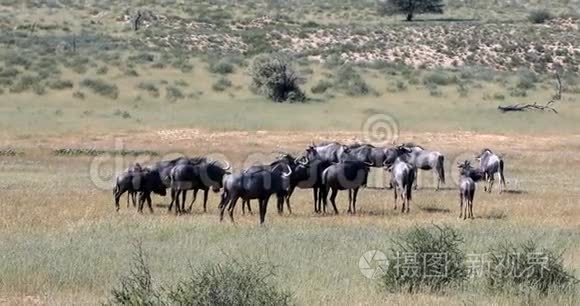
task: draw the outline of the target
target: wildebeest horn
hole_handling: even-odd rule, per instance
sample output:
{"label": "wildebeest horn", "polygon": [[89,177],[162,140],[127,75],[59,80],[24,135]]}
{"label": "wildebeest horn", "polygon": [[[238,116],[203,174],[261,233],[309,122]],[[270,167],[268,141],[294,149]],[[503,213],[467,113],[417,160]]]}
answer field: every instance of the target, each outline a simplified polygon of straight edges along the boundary
{"label": "wildebeest horn", "polygon": [[298,164],[306,165],[309,161],[308,157],[303,155],[303,156],[298,157],[295,159],[295,163],[300,163]]}
{"label": "wildebeest horn", "polygon": [[373,166],[374,164],[375,163],[364,162],[365,164],[369,166]]}
{"label": "wildebeest horn", "polygon": [[287,173],[282,173],[282,176],[287,177],[288,177],[292,174],[292,170],[289,165],[286,164],[286,166],[289,172],[286,174]]}
{"label": "wildebeest horn", "polygon": [[231,169],[231,167],[230,163],[226,160],[224,160],[224,164],[227,165],[222,169],[226,171]]}

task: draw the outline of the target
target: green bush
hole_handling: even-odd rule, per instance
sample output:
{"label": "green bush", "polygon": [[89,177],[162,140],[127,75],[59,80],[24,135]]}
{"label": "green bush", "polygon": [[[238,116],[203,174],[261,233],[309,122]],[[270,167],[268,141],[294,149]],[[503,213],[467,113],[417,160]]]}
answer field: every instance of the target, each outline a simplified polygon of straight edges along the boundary
{"label": "green bush", "polygon": [[441,70],[435,70],[429,72],[423,76],[423,83],[426,85],[433,85],[444,86],[454,84],[456,84],[458,81],[456,76],[448,73],[448,72]]}
{"label": "green bush", "polygon": [[66,80],[59,80],[61,79],[57,80],[49,81],[47,84],[50,89],[57,90],[61,90],[73,88],[74,85],[72,81]]}
{"label": "green bush", "polygon": [[159,89],[154,83],[148,82],[140,82],[137,86],[137,88],[143,90],[147,91],[150,96],[156,98],[158,98],[160,95]]}
{"label": "green bush", "polygon": [[332,83],[328,81],[324,80],[320,80],[318,83],[313,86],[312,85],[311,92],[314,94],[321,94],[325,93],[328,89],[332,87]]}
{"label": "green bush", "polygon": [[528,16],[528,20],[533,23],[536,24],[541,24],[553,18],[552,14],[547,10],[545,9],[538,9],[530,12]]}
{"label": "green bush", "polygon": [[252,78],[252,83],[251,87],[254,91],[267,97],[275,102],[301,102],[306,99],[304,94],[298,85],[298,77],[291,65],[288,58],[278,54],[262,54],[255,58],[250,68],[250,75]]}
{"label": "green bush", "polygon": [[226,59],[222,59],[218,61],[210,63],[209,67],[209,71],[213,73],[222,74],[229,74],[234,72],[235,68],[235,66]]}
{"label": "green bush", "polygon": [[117,86],[113,84],[109,84],[101,79],[85,79],[80,82],[81,87],[85,87],[90,89],[96,94],[113,99],[117,99],[119,94],[119,90]]}
{"label": "green bush", "polygon": [[232,82],[228,79],[223,77],[221,77],[212,85],[212,89],[215,91],[221,92],[224,91],[232,86]]}
{"label": "green bush", "polygon": [[[423,290],[431,292],[439,291],[447,287],[461,285],[467,278],[467,268],[465,264],[465,256],[460,246],[463,242],[461,235],[453,228],[435,226],[431,228],[416,228],[394,242],[396,247],[392,248],[388,266],[381,279],[381,284],[388,292],[406,292],[413,293]],[[406,258],[410,254],[411,258]]]}
{"label": "green bush", "polygon": [[169,86],[167,87],[166,88],[166,98],[171,101],[175,101],[179,99],[183,99],[185,97],[181,90],[178,88],[173,86]]}
{"label": "green bush", "polygon": [[191,275],[188,279],[181,282],[169,292],[168,297],[169,304],[176,305],[245,305],[249,306],[258,305],[293,305],[292,294],[279,288],[273,282],[273,268],[263,263],[253,263],[249,261],[238,262],[234,261],[223,264],[209,264],[197,269],[192,270]]}
{"label": "green bush", "polygon": [[575,287],[578,281],[573,275],[564,268],[561,254],[557,254],[552,251],[545,249],[540,249],[532,240],[518,245],[508,244],[503,244],[489,251],[489,261],[490,269],[488,269],[485,276],[490,289],[501,291],[508,291],[516,293],[521,292],[526,292],[530,290],[536,291],[542,294],[546,294],[552,291],[566,291]]}
{"label": "green bush", "polygon": [[343,65],[337,72],[335,78],[335,87],[343,90],[347,95],[352,96],[358,96],[367,95],[374,92],[370,87],[364,80],[360,74],[356,71],[352,65]]}
{"label": "green bush", "polygon": [[196,268],[192,268],[188,277],[177,282],[177,284],[160,289],[154,282],[150,269],[140,244],[136,248],[128,275],[122,277],[119,284],[111,290],[111,295],[107,305],[152,305],[201,305],[238,305],[242,306],[265,305],[294,305],[293,296],[290,292],[279,288],[275,283],[273,267],[267,264],[246,260],[238,261],[230,260],[222,264],[206,264]]}

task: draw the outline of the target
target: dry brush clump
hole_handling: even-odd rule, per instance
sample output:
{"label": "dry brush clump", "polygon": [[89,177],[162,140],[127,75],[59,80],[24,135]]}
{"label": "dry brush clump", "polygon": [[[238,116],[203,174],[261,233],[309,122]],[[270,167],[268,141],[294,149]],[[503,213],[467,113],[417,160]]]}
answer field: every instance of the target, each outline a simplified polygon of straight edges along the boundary
{"label": "dry brush clump", "polygon": [[252,79],[252,83],[251,88],[256,92],[266,97],[275,102],[303,102],[306,98],[303,92],[298,85],[299,78],[287,57],[279,54],[262,54],[255,58],[250,68],[250,75]]}

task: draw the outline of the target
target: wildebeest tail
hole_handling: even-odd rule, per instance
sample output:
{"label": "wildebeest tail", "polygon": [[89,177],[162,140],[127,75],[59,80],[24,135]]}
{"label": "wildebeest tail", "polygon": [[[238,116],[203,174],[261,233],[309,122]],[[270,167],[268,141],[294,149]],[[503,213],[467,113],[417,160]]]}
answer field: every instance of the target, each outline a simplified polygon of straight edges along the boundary
{"label": "wildebeest tail", "polygon": [[499,168],[500,184],[504,185],[505,187],[505,179],[503,171],[504,171],[504,163],[502,159],[500,159],[499,164]]}
{"label": "wildebeest tail", "polygon": [[437,167],[437,171],[439,178],[444,185],[445,183],[445,178],[444,161],[444,157],[445,156],[441,155],[439,157],[438,155]]}

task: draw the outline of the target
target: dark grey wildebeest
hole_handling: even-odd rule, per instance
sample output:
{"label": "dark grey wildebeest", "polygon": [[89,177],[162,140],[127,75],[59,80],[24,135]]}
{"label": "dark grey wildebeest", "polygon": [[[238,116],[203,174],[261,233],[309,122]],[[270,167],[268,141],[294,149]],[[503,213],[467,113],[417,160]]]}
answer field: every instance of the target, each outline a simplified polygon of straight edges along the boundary
{"label": "dark grey wildebeest", "polygon": [[[404,158],[398,157],[391,163],[385,163],[386,170],[391,173],[391,185],[393,186],[394,196],[394,209],[397,209],[398,196],[397,191],[400,191],[402,202],[402,213],[406,212],[409,213],[410,209],[410,202],[412,199],[413,182],[416,180],[415,176],[417,172],[415,167],[413,164],[406,162]],[[398,152],[405,152],[405,148],[399,147]]]}
{"label": "dark grey wildebeest", "polygon": [[119,200],[122,195],[126,192],[128,193],[127,202],[127,209],[129,206],[130,200],[132,200],[133,206],[136,206],[136,198],[137,192],[133,188],[132,181],[133,173],[137,172],[142,171],[142,166],[138,163],[134,164],[136,165],[131,166],[117,176],[115,181],[115,185],[113,189],[113,193],[115,200],[116,210],[119,211]]}
{"label": "dark grey wildebeest", "polygon": [[[219,166],[216,161],[211,161],[204,159],[203,161],[194,164],[190,163],[180,163],[174,166],[170,172],[172,202],[169,207],[170,212],[174,201],[176,206],[176,214],[185,212],[186,191],[193,190],[193,199],[187,211],[191,211],[198,190],[204,190],[203,208],[205,213],[207,210],[207,203],[209,188],[217,193],[222,187],[223,180],[225,175],[229,173],[230,165],[226,161],[224,167]],[[180,195],[182,199],[180,208]]]}
{"label": "dark grey wildebeest", "polygon": [[160,175],[158,171],[145,168],[140,171],[133,172],[132,177],[132,182],[133,190],[139,193],[139,204],[138,211],[142,213],[145,200],[147,202],[148,206],[151,213],[153,213],[152,203],[151,198],[151,193],[155,193],[165,197],[166,193],[166,188],[161,179]]}
{"label": "dark grey wildebeest", "polygon": [[290,177],[292,170],[286,164],[286,169],[282,171],[277,171],[278,166],[275,170],[267,166],[260,169],[256,168],[251,171],[243,171],[226,177],[220,203],[220,221],[223,220],[225,210],[227,207],[232,222],[234,222],[233,213],[238,199],[247,200],[258,199],[259,203],[260,224],[264,224],[269,199],[271,195],[276,194],[278,202],[278,208],[282,205],[290,184]]}
{"label": "dark grey wildebeest", "polygon": [[[414,171],[423,170],[432,170],[437,178],[437,183],[436,190],[439,190],[441,183],[445,184],[444,155],[439,152],[427,150],[420,146],[412,143],[408,143],[403,145],[411,150],[411,151],[407,160],[406,161],[414,166],[416,170]],[[415,177],[415,188],[417,188],[417,178],[418,176],[416,172]]]}
{"label": "dark grey wildebeest", "polygon": [[476,183],[484,179],[485,175],[484,171],[482,169],[478,168],[474,168],[468,160],[466,160],[462,163],[458,163],[458,167],[460,171],[460,175],[467,176],[465,177],[469,177]]}
{"label": "dark grey wildebeest", "polygon": [[470,176],[474,176],[477,178],[481,178],[477,172],[470,171],[471,169],[468,161],[463,162],[465,163],[459,165],[458,167],[460,171],[459,187],[460,209],[460,215],[459,217],[464,219],[471,218],[473,219],[473,203],[476,186],[474,179]]}
{"label": "dark grey wildebeest", "polygon": [[339,190],[349,190],[349,203],[348,213],[356,214],[356,203],[358,192],[360,187],[366,186],[369,171],[371,164],[369,163],[357,161],[345,161],[339,163],[333,164],[326,168],[322,173],[323,197],[323,212],[326,212],[327,199],[329,191],[333,191],[330,196],[330,201],[333,206],[335,214],[338,214],[335,200]]}
{"label": "dark grey wildebeest", "polygon": [[500,183],[500,193],[502,193],[506,185],[503,171],[504,169],[504,162],[502,158],[495,154],[489,149],[485,148],[481,152],[480,154],[476,156],[476,160],[478,160],[480,164],[480,168],[484,173],[484,178],[486,182],[487,186],[484,186],[484,191],[491,193],[492,189],[495,179],[495,173],[499,173]]}

